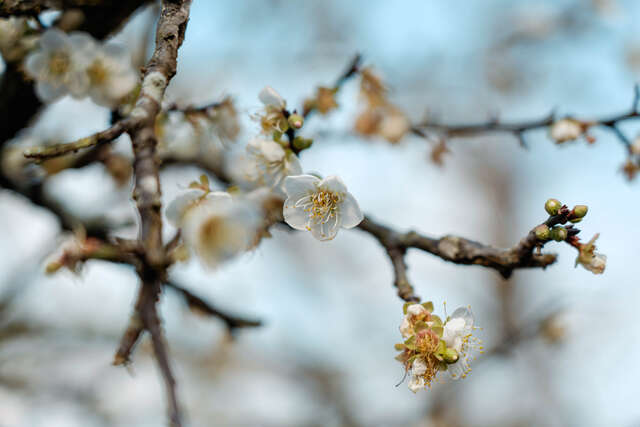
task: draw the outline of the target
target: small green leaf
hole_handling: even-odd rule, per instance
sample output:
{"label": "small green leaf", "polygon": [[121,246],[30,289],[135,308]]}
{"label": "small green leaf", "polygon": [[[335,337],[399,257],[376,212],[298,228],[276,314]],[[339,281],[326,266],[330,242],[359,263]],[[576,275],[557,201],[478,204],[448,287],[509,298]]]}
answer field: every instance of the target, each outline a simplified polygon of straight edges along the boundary
{"label": "small green leaf", "polygon": [[404,342],[405,347],[411,350],[416,350],[416,337],[414,336],[412,336]]}
{"label": "small green leaf", "polygon": [[401,343],[398,343],[394,345],[395,350],[399,351],[403,351],[405,349],[405,345]]}
{"label": "small green leaf", "polygon": [[443,323],[440,317],[436,315],[432,315],[431,318],[432,326],[443,326]]}
{"label": "small green leaf", "polygon": [[442,337],[443,333],[443,327],[441,326],[434,326],[430,329],[439,337]]}
{"label": "small green leaf", "polygon": [[403,314],[407,315],[407,310],[409,306],[415,304],[414,302],[407,302],[403,304]]}
{"label": "small green leaf", "polygon": [[414,330],[416,333],[425,330],[426,330],[430,327],[423,321],[417,321],[414,326]]}
{"label": "small green leaf", "polygon": [[201,183],[203,187],[208,188],[210,184],[208,176],[204,174],[203,173],[200,177],[200,183]]}
{"label": "small green leaf", "polygon": [[430,313],[434,311],[434,307],[433,302],[429,301],[428,302],[422,303],[422,306]]}

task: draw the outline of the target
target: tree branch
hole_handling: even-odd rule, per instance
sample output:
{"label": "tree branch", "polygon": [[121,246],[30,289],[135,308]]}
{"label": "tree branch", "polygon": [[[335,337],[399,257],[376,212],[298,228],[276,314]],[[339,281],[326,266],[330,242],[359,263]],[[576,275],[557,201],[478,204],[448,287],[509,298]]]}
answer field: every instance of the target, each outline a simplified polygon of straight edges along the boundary
{"label": "tree branch", "polygon": [[165,286],[172,289],[182,296],[191,310],[206,315],[220,318],[226,325],[230,333],[234,333],[237,329],[251,327],[257,327],[262,326],[262,322],[258,320],[254,320],[230,314],[212,305],[185,288],[173,282],[166,282]]}
{"label": "tree branch", "polygon": [[395,277],[394,284],[398,291],[398,296],[406,301],[420,301],[407,277],[407,266],[405,262],[405,256],[407,249],[414,248],[430,253],[452,263],[467,265],[479,265],[497,270],[504,278],[509,278],[514,269],[525,268],[545,268],[556,261],[557,256],[553,254],[537,254],[532,252],[538,246],[542,246],[542,242],[538,241],[533,229],[516,245],[509,249],[500,249],[464,238],[450,235],[439,238],[434,238],[412,231],[405,233],[399,233],[366,217],[357,227],[376,238],[385,249],[393,265]]}

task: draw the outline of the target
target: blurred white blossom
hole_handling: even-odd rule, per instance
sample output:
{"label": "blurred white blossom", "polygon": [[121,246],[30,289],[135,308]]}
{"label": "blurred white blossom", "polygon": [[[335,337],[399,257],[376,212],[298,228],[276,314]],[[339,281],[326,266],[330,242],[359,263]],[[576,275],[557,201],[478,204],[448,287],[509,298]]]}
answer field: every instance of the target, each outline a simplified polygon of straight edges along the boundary
{"label": "blurred white blossom", "polygon": [[28,74],[36,80],[36,93],[44,102],[51,102],[62,96],[69,94],[75,98],[81,98],[87,95],[90,84],[90,80],[86,70],[90,60],[92,50],[95,49],[95,43],[89,34],[81,32],[67,34],[58,29],[53,28],[45,31],[40,39],[39,48],[27,57],[25,63],[25,68]]}
{"label": "blurred white blossom", "polygon": [[299,175],[303,172],[298,158],[292,150],[283,148],[281,145],[274,141],[260,138],[254,138],[247,144],[247,163],[245,166],[247,179],[261,186],[280,188],[285,178],[291,175]]}
{"label": "blurred white blossom", "polygon": [[113,108],[136,87],[139,79],[137,71],[133,67],[130,54],[125,48],[119,45],[109,44],[102,46],[96,46],[92,49],[90,62],[86,71],[90,81],[89,91],[89,95],[95,103],[101,105]]}
{"label": "blurred white blossom", "polygon": [[340,227],[348,229],[357,226],[363,219],[363,215],[357,202],[340,178],[336,176],[330,176],[322,180],[312,175],[300,175],[285,177],[284,186],[287,197],[284,204],[283,213],[285,221],[294,229],[310,231],[315,238],[322,241],[334,239]]}

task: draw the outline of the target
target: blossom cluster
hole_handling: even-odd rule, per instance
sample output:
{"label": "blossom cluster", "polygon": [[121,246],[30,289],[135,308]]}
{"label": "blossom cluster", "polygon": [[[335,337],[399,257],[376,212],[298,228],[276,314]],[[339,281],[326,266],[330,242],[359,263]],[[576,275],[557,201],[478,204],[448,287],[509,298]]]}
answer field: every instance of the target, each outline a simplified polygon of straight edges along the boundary
{"label": "blossom cluster", "polygon": [[26,73],[36,81],[36,94],[45,102],[51,102],[67,94],[77,99],[89,96],[95,103],[112,108],[116,107],[137,85],[139,77],[132,65],[130,55],[123,47],[113,44],[101,44],[87,33],[81,32],[66,33],[56,28],[52,28],[45,31],[40,38],[38,48],[27,56],[24,63]]}
{"label": "blossom cluster", "polygon": [[475,353],[482,351],[481,341],[472,335],[475,328],[473,314],[469,308],[463,307],[456,309],[453,314],[443,321],[439,316],[433,314],[433,302],[420,303],[406,303],[403,308],[404,316],[399,329],[405,342],[396,344],[395,349],[401,352],[395,358],[403,364],[405,371],[410,377],[408,384],[409,389],[414,393],[423,388],[429,387],[436,378],[439,372],[447,371],[453,379],[464,378],[471,370],[470,363],[474,358]]}
{"label": "blossom cluster", "polygon": [[360,73],[361,78],[360,93],[365,103],[365,110],[357,117],[355,125],[355,130],[360,134],[367,136],[377,135],[387,140],[392,143],[397,143],[409,132],[411,125],[409,120],[405,113],[389,101],[387,97],[388,90],[380,78],[369,69],[363,69]]}
{"label": "blossom cluster", "polygon": [[[214,267],[236,255],[255,247],[261,238],[269,236],[268,226],[282,219],[294,229],[308,231],[318,240],[324,241],[334,239],[339,229],[356,227],[362,220],[363,215],[356,200],[339,177],[330,175],[323,179],[313,175],[305,174],[297,153],[310,146],[302,138],[290,136],[303,126],[304,120],[300,115],[286,111],[286,102],[273,88],[267,87],[258,94],[264,108],[256,117],[260,122],[261,134],[250,140],[246,147],[245,177],[250,184],[249,191],[234,187],[234,194],[210,190],[208,179],[192,183],[188,189],[171,203],[167,209],[167,217],[172,224],[181,229],[184,243],[208,265]],[[160,140],[176,138],[167,137],[167,133],[185,132],[188,139],[192,139],[192,130],[166,126],[166,130],[161,129]],[[227,112],[225,120],[230,119]]]}

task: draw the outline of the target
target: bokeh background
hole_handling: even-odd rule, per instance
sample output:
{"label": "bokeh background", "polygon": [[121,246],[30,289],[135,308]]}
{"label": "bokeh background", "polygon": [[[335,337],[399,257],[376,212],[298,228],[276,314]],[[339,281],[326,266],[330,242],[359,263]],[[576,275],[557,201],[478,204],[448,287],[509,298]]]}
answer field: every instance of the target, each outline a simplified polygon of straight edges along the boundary
{"label": "bokeh background", "polygon": [[[452,140],[441,167],[430,161],[433,143],[411,136],[398,145],[357,137],[351,132],[358,107],[357,82],[350,82],[339,92],[340,109],[326,117],[314,116],[304,128],[316,141],[301,157],[304,170],[341,175],[367,214],[400,230],[416,229],[432,235],[455,234],[503,247],[514,245],[532,226],[545,219],[544,200],[553,196],[568,204],[586,203],[591,210],[581,225],[585,239],[600,231],[599,250],[609,257],[602,277],[574,267],[575,250],[565,245],[549,245],[545,250],[559,253],[559,261],[545,271],[517,271],[508,282],[484,268],[452,265],[422,252],[409,252],[410,277],[419,295],[449,309],[471,304],[487,351],[464,381],[445,382],[415,395],[402,383],[403,367],[394,360],[402,303],[394,293],[390,263],[379,243],[360,231],[342,231],[333,242],[317,242],[306,233],[278,230],[256,250],[211,272],[194,261],[172,268],[171,278],[224,308],[265,321],[263,328],[240,331],[232,341],[219,320],[195,316],[169,291],[160,304],[182,401],[191,426],[640,426],[637,385],[640,374],[640,333],[637,327],[638,275],[638,182],[628,182],[619,170],[626,156],[622,145],[606,130],[594,130],[595,145],[582,141],[556,146],[543,130],[528,132],[526,151],[510,134]],[[331,84],[357,51],[392,87],[391,99],[415,120],[429,116],[450,123],[481,121],[496,115],[507,121],[543,117],[554,107],[558,113],[599,117],[628,110],[640,71],[640,2],[632,0],[576,0],[324,1],[194,1],[177,74],[167,95],[171,102],[205,104],[232,95],[243,117],[243,131],[233,150],[239,150],[258,129],[248,116],[260,107],[256,94],[270,84],[295,107],[319,84]],[[113,354],[128,320],[137,287],[136,274],[128,268],[90,261],[78,277],[66,272],[45,278],[42,259],[59,243],[60,228],[54,216],[8,191],[0,193],[0,426],[157,426],[165,424],[165,393],[146,339],[138,348],[130,370],[111,366]],[[49,195],[86,219],[104,214],[118,218],[135,218],[129,186],[117,187],[101,165],[56,174],[47,185]],[[70,140],[105,128],[110,113],[99,106],[66,98],[51,106],[21,138]],[[139,13],[116,38],[138,56],[145,47],[157,8]],[[194,167],[167,168],[162,177],[165,204],[201,172]],[[623,129],[633,138],[638,130],[631,121]],[[126,153],[128,141],[123,137],[117,147]],[[120,233],[133,236],[135,226]]]}

